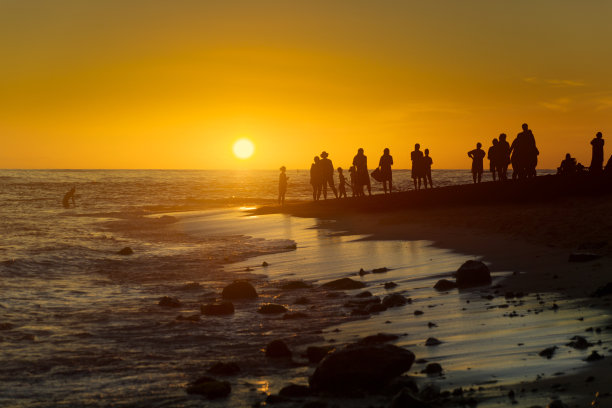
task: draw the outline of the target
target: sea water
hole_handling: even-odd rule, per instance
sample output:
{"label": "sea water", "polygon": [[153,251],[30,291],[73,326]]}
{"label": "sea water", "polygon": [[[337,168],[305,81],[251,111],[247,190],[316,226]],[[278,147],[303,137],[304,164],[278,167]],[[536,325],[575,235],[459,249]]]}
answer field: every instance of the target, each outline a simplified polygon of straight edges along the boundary
{"label": "sea water", "polygon": [[[402,315],[413,308],[357,323],[324,292],[309,293],[311,305],[292,308],[309,314],[312,318],[297,322],[259,316],[255,311],[259,303],[267,301],[293,305],[294,295],[281,292],[276,282],[300,278],[314,284],[355,273],[360,268],[390,267],[392,271],[385,279],[410,286],[415,301],[443,326],[443,316],[435,316],[436,296],[425,290],[438,275],[451,270],[471,256],[437,249],[424,242],[371,242],[330,232],[323,221],[294,218],[286,215],[248,216],[244,208],[276,202],[278,171],[56,170],[1,170],[0,175],[0,340],[0,406],[202,406],[202,398],[187,395],[184,388],[216,361],[240,361],[243,372],[234,382],[231,398],[213,403],[219,406],[248,406],[291,380],[304,383],[310,370],[307,366],[283,367],[267,362],[261,351],[270,340],[282,338],[298,351],[310,344],[351,339],[398,319],[405,323],[395,330],[413,330],[414,320]],[[256,284],[261,298],[255,303],[237,304],[233,317],[201,318],[199,305],[218,300],[222,287],[236,278],[247,278]],[[309,200],[311,193],[307,170],[291,170],[287,200]],[[436,186],[471,182],[468,170],[440,170],[433,173]],[[412,188],[408,170],[394,172],[395,184],[401,191]],[[423,336],[402,338],[400,344],[432,354],[422,346]],[[62,208],[62,196],[75,185],[76,208]],[[386,294],[378,275],[363,278],[377,295]],[[181,307],[163,308],[157,304],[162,296],[179,297]],[[452,359],[447,368],[459,371],[469,368],[466,360]],[[135,254],[128,256],[117,254],[123,247],[131,247]],[[328,329],[339,324],[343,328],[340,335]],[[443,352],[462,351],[442,346],[436,350]],[[380,193],[380,183],[373,183],[374,193]],[[266,259],[271,266],[260,266]]]}

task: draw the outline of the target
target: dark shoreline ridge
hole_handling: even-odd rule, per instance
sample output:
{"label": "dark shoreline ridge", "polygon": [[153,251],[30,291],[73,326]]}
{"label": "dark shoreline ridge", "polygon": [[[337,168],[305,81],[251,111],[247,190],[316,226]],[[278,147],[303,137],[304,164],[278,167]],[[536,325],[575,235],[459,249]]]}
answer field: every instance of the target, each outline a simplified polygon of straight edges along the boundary
{"label": "dark shoreline ridge", "polygon": [[411,208],[420,209],[475,205],[524,203],[553,201],[565,197],[594,197],[612,193],[612,177],[604,175],[596,176],[586,174],[573,176],[546,175],[530,179],[501,182],[488,182],[440,187],[431,189],[415,190],[362,197],[351,197],[344,199],[334,199],[292,203],[288,203],[283,206],[273,205],[263,206],[253,210],[253,214],[285,213],[297,216],[310,217],[318,217],[333,216],[342,213],[370,213],[391,211]]}

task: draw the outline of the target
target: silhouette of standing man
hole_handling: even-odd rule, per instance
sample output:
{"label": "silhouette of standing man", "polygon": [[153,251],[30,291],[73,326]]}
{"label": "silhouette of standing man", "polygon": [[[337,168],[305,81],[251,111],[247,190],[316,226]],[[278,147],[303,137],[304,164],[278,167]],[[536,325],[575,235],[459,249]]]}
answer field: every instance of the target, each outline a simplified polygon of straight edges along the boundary
{"label": "silhouette of standing man", "polygon": [[321,159],[319,162],[320,167],[322,176],[322,186],[324,199],[327,199],[327,185],[329,185],[334,194],[337,199],[338,197],[337,191],[334,184],[334,168],[331,160],[327,158],[328,154],[325,150],[320,155]]}
{"label": "silhouette of standing man", "polygon": [[506,134],[501,132],[498,143],[496,147],[497,165],[497,171],[500,182],[507,180],[507,169],[510,162],[510,146],[506,139]]}
{"label": "silhouette of standing man", "polygon": [[[495,137],[492,141],[492,146],[488,148],[487,157],[490,162],[490,172],[492,173],[493,181],[496,181],[496,174],[498,166],[498,141]],[[501,175],[499,176],[500,180],[501,180]]]}
{"label": "silhouette of standing man", "polygon": [[384,193],[387,194],[387,180],[389,184],[389,193],[393,192],[392,191],[392,172],[391,167],[393,164],[393,159],[390,154],[389,148],[385,148],[384,153],[381,157],[379,161],[379,165],[383,184]]}
{"label": "silhouette of standing man", "polygon": [[412,170],[411,169],[413,181],[414,182],[415,190],[419,190],[421,186],[421,180],[424,176],[423,165],[423,152],[420,151],[420,144],[416,143],[415,146],[415,150],[411,152]]}
{"label": "silhouette of standing man", "polygon": [[319,200],[321,189],[322,179],[321,175],[320,160],[318,156],[314,156],[314,161],[311,165],[310,172],[310,183],[313,189],[313,200],[315,201]]}
{"label": "silhouette of standing man", "polygon": [[286,175],[286,168],[287,167],[283,166],[280,168],[279,183],[279,192],[278,201],[280,205],[284,206],[286,192],[287,190],[287,182],[289,178]]}
{"label": "silhouette of standing man", "polygon": [[63,207],[68,208],[70,207],[69,201],[72,200],[73,207],[76,207],[75,198],[75,196],[74,198],[76,188],[72,186],[72,189],[68,191],[65,195],[63,199]]}
{"label": "silhouette of standing man", "polygon": [[604,156],[604,150],[603,152],[604,144],[604,140],[602,137],[602,133],[598,132],[595,138],[591,141],[592,149],[592,159],[590,167],[590,171],[596,174],[601,172],[603,164]]}
{"label": "silhouette of standing man", "polygon": [[367,156],[364,155],[364,148],[359,148],[356,156],[354,156],[353,163],[356,169],[357,183],[356,181],[357,186],[358,196],[364,196],[363,186],[367,186],[368,192],[371,197],[371,189],[370,178],[367,167]]}
{"label": "silhouette of standing man", "polygon": [[484,150],[481,149],[482,145],[479,141],[476,146],[476,149],[472,150],[467,153],[470,158],[472,158],[472,171],[473,179],[474,183],[480,183],[483,171],[483,160],[486,154],[485,154]]}

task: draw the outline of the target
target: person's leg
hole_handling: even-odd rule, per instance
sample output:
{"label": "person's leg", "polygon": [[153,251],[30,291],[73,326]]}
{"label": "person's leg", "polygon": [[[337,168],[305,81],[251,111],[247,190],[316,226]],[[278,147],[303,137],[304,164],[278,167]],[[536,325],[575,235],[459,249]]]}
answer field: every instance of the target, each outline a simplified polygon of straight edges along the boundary
{"label": "person's leg", "polygon": [[475,170],[472,171],[473,178],[473,182],[475,185],[477,178],[477,174]]}

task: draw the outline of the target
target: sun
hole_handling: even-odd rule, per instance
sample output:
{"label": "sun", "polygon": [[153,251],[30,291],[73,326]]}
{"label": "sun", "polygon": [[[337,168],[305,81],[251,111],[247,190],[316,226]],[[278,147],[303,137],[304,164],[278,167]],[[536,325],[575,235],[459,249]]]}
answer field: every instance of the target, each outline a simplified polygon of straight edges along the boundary
{"label": "sun", "polygon": [[246,138],[241,138],[236,141],[233,146],[233,151],[236,157],[240,159],[248,159],[253,155],[255,148],[254,144],[250,140]]}

